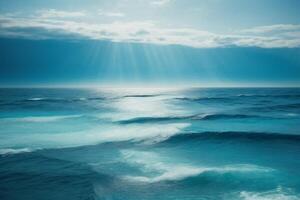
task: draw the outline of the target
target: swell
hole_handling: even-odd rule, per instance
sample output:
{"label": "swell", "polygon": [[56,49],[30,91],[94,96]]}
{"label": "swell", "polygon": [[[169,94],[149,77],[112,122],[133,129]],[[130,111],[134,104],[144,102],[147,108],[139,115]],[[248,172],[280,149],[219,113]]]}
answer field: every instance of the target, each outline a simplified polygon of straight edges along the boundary
{"label": "swell", "polygon": [[35,116],[17,117],[0,117],[1,120],[16,122],[34,122],[38,123],[47,122],[55,122],[68,119],[74,119],[82,117],[84,115],[56,115],[52,116]]}
{"label": "swell", "polygon": [[103,97],[79,97],[77,98],[31,98],[18,100],[8,101],[0,101],[0,105],[3,106],[9,106],[29,104],[33,104],[50,103],[72,103],[77,102],[88,101],[105,100],[109,98]]}
{"label": "swell", "polygon": [[266,108],[270,109],[300,109],[300,103],[293,103],[291,104],[285,104],[270,106]]}
{"label": "swell", "polygon": [[6,148],[4,149],[0,149],[0,156],[10,155],[13,154],[28,153],[33,151],[32,149],[28,148],[22,148],[16,149],[10,148]]}
{"label": "swell", "polygon": [[136,98],[140,98],[138,97],[144,98],[149,97],[153,97],[162,96],[159,94],[142,94],[138,95],[125,95],[121,97],[126,98],[131,98],[129,97]]}
{"label": "swell", "polygon": [[230,175],[232,182],[237,182],[234,180],[245,181],[253,178],[257,175],[261,177],[268,174],[273,172],[274,170],[270,168],[255,165],[243,164],[238,164],[236,165],[232,165],[216,167],[209,167],[175,166],[168,166],[163,173],[157,176],[152,177],[142,176],[125,176],[124,178],[130,181],[144,182],[148,183],[165,182],[172,182],[178,184],[182,183],[187,184],[193,184],[201,182],[214,182],[219,181],[228,184],[231,182],[228,178]]}
{"label": "swell", "polygon": [[104,100],[108,98],[105,97],[80,97],[76,98],[35,98],[35,100],[31,99],[21,100],[24,102],[28,101],[30,102],[34,101],[51,102],[75,102],[79,101],[94,100]]}
{"label": "swell", "polygon": [[243,165],[235,166],[240,168],[224,169],[218,168],[214,169],[206,170],[200,173],[190,176],[185,177],[181,179],[177,179],[163,180],[173,184],[185,186],[200,185],[202,186],[204,190],[210,189],[211,185],[215,187],[219,187],[223,188],[227,190],[233,190],[250,189],[254,184],[260,188],[269,189],[274,188],[278,184],[276,180],[272,179],[273,169],[264,168],[258,169],[243,169]]}
{"label": "swell", "polygon": [[238,119],[257,118],[263,118],[263,116],[256,115],[236,114],[205,114],[207,115],[199,114],[195,114],[197,115],[179,116],[173,116],[153,117],[140,117],[123,120],[118,121],[119,124],[126,124],[145,123],[152,123],[169,121],[182,120],[209,120],[228,119]]}
{"label": "swell", "polygon": [[204,120],[208,120],[225,119],[237,119],[254,118],[263,118],[263,116],[255,115],[239,114],[209,114],[204,116],[200,119]]}
{"label": "swell", "polygon": [[40,97],[30,98],[17,100],[7,101],[0,100],[0,105],[3,106],[20,106],[28,104],[32,104],[34,105],[44,103],[74,103],[78,102],[95,101],[115,100],[121,99],[124,98],[136,98],[145,97],[143,98],[150,97],[156,97],[161,95],[153,94],[150,95],[127,95],[119,97],[87,97],[67,98],[58,98]]}
{"label": "swell", "polygon": [[270,94],[240,94],[235,96],[240,97],[264,97],[279,98],[300,98],[300,94],[272,94],[274,95]]}
{"label": "swell", "polygon": [[57,159],[39,155],[37,154],[28,154],[26,155],[17,155],[13,157],[5,157],[0,160],[0,191],[2,191],[6,199],[45,199],[45,196],[50,199],[91,199],[94,194],[94,183],[96,182],[104,187],[109,187],[113,178],[111,175],[96,173],[86,165],[80,163]]}
{"label": "swell", "polygon": [[281,141],[296,142],[296,143],[300,142],[300,135],[285,134],[275,133],[252,132],[239,132],[230,131],[226,132],[210,132],[190,133],[180,134],[170,137],[166,140],[165,140],[160,143],[184,143],[188,141],[214,140],[226,140],[230,141],[239,140],[262,141]]}
{"label": "swell", "polygon": [[139,97],[143,98],[150,97],[154,97],[161,96],[161,94],[141,94],[139,95],[128,95],[111,97],[105,96],[86,97],[79,97],[63,98],[59,97],[55,98],[51,97],[37,97],[22,99],[17,100],[13,101],[8,101],[0,100],[0,103],[1,105],[10,104],[31,103],[46,102],[57,102],[59,103],[64,102],[68,102],[87,101],[104,100],[113,99],[128,98],[133,97],[137,98]]}
{"label": "swell", "polygon": [[290,103],[288,104],[280,104],[276,105],[262,106],[258,106],[245,108],[245,110],[250,110],[262,112],[260,111],[268,111],[266,112],[272,111],[270,112],[275,111],[299,111],[300,109],[300,103]]}
{"label": "swell", "polygon": [[182,97],[178,98],[174,98],[175,100],[190,101],[196,101],[194,102],[203,101],[221,101],[230,100],[233,98],[229,97],[197,97],[193,98],[185,97]]}
{"label": "swell", "polygon": [[280,187],[276,187],[278,188],[265,192],[250,192],[244,191],[240,192],[240,197],[245,200],[299,200],[300,198],[300,197],[298,194],[294,193],[289,190],[284,190],[284,189]]}
{"label": "swell", "polygon": [[173,98],[176,100],[188,101],[197,102],[207,102],[224,101],[232,101],[240,99],[253,98],[253,99],[258,98],[277,98],[292,99],[296,99],[300,98],[300,94],[286,94],[276,95],[272,95],[264,94],[266,95],[260,94],[239,94],[237,95],[232,95],[220,97],[192,97],[194,98],[188,97],[183,97]]}

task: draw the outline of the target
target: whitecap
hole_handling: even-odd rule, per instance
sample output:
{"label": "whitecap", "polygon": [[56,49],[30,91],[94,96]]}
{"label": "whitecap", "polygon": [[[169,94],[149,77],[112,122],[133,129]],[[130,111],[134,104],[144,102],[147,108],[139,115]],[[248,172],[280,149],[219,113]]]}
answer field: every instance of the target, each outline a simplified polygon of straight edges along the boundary
{"label": "whitecap", "polygon": [[151,183],[165,181],[174,181],[183,180],[187,178],[194,177],[204,173],[211,172],[221,174],[233,172],[245,173],[252,172],[266,172],[273,171],[273,169],[254,165],[242,164],[232,165],[228,165],[220,167],[203,167],[196,166],[189,164],[184,164],[168,163],[161,160],[164,160],[154,153],[150,152],[139,152],[131,150],[124,150],[121,152],[126,162],[132,165],[139,166],[142,171],[146,174],[157,174],[154,176],[124,176],[123,178],[130,181],[136,181],[140,182]]}
{"label": "whitecap", "polygon": [[13,154],[26,153],[31,152],[33,151],[29,148],[23,148],[17,149],[7,148],[5,149],[0,149],[0,155],[8,155]]}
{"label": "whitecap", "polygon": [[12,136],[10,135],[4,136],[3,139],[5,142],[5,146],[28,146],[36,148],[58,148],[77,147],[87,145],[94,145],[102,143],[111,142],[134,141],[136,142],[151,143],[159,142],[167,139],[172,136],[181,132],[181,129],[186,127],[190,124],[179,124],[164,124],[155,126],[149,125],[137,126],[139,125],[119,126],[103,125],[95,127],[89,130],[80,131],[76,132],[48,133],[39,132]]}
{"label": "whitecap", "polygon": [[113,121],[129,120],[133,118],[143,117],[147,116],[148,117],[163,117],[174,116],[187,115],[188,113],[177,105],[171,104],[168,101],[168,97],[160,96],[155,96],[157,97],[148,98],[141,100],[138,98],[125,98],[112,101],[107,106],[119,112],[117,112],[102,114],[101,118],[107,118]]}
{"label": "whitecap", "polygon": [[141,126],[135,125],[124,127],[125,126],[118,127],[118,126],[114,128],[112,127],[110,131],[107,131],[101,134],[101,140],[104,141],[129,141],[127,140],[142,141],[148,144],[157,143],[165,140],[172,136],[177,134],[181,132],[181,130],[189,126],[191,124],[187,123],[176,123],[172,124],[162,124],[154,126],[149,125],[145,126],[145,125]]}
{"label": "whitecap", "polygon": [[188,177],[191,177],[196,176],[206,171],[205,169],[197,168],[189,166],[173,166],[175,167],[171,167],[160,175],[154,177],[140,176],[124,176],[125,179],[133,181],[144,182],[148,182],[150,183],[164,181],[169,181],[182,180]]}
{"label": "whitecap", "polygon": [[293,117],[295,117],[299,115],[295,113],[294,113],[287,113],[286,116]]}
{"label": "whitecap", "polygon": [[52,122],[61,120],[65,119],[74,118],[80,117],[82,115],[60,115],[56,116],[29,116],[25,117],[7,118],[2,118],[2,120],[14,121],[23,122]]}
{"label": "whitecap", "polygon": [[242,166],[238,165],[234,166],[226,166],[218,168],[212,167],[198,167],[186,165],[165,165],[164,168],[158,169],[164,171],[159,175],[154,177],[140,176],[124,176],[125,179],[133,181],[148,182],[150,183],[164,181],[171,181],[184,180],[184,179],[197,176],[201,174],[209,172],[222,174],[232,172],[241,172],[239,173],[257,171],[263,172],[267,172],[271,170],[269,169],[253,166],[252,166],[248,168],[248,166]]}
{"label": "whitecap", "polygon": [[243,200],[300,200],[300,197],[293,194],[292,195],[290,191],[285,191],[280,187],[279,187],[275,190],[264,192],[248,192],[244,191],[240,193],[240,198]]}
{"label": "whitecap", "polygon": [[45,100],[45,98],[39,98],[35,97],[37,98],[30,98],[27,100],[32,101],[36,101]]}

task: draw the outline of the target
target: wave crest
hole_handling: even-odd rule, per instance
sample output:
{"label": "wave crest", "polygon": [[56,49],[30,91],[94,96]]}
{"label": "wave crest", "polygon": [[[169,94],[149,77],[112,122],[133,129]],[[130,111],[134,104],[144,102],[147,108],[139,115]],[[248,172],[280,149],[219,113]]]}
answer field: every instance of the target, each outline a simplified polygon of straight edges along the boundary
{"label": "wave crest", "polygon": [[140,152],[129,150],[123,150],[122,153],[125,160],[129,164],[141,167],[141,171],[147,172],[151,172],[152,174],[156,174],[156,176],[146,176],[148,175],[140,176],[124,176],[123,178],[130,181],[135,181],[140,182],[151,183],[169,181],[181,181],[202,175],[209,174],[207,173],[216,175],[230,173],[248,173],[257,172],[266,173],[274,170],[273,169],[254,165],[244,164],[229,165],[218,167],[200,167],[192,165],[168,163],[161,158],[157,154],[150,152]]}
{"label": "wave crest", "polygon": [[32,150],[28,148],[24,148],[16,149],[9,148],[5,149],[0,149],[0,155],[3,155],[1,156],[5,155],[16,154],[23,153],[27,153],[32,152]]}
{"label": "wave crest", "polygon": [[300,198],[300,197],[295,195],[283,190],[280,186],[276,190],[264,192],[256,193],[258,192],[250,192],[242,191],[240,194],[240,198],[244,200],[299,200]]}
{"label": "wave crest", "polygon": [[58,121],[66,119],[77,118],[83,116],[81,115],[59,115],[55,116],[31,116],[25,117],[7,118],[2,118],[2,120],[14,121],[23,122],[51,122]]}
{"label": "wave crest", "polygon": [[169,121],[180,120],[210,120],[229,119],[237,119],[256,118],[261,118],[262,116],[255,115],[237,114],[225,114],[219,113],[221,114],[204,114],[206,115],[200,114],[184,116],[171,116],[151,117],[139,117],[123,120],[118,121],[118,123],[123,124],[145,123],[152,123]]}
{"label": "wave crest", "polygon": [[185,142],[189,140],[190,141],[205,140],[211,139],[220,140],[252,140],[257,141],[266,140],[270,141],[270,140],[274,141],[275,140],[284,140],[294,142],[299,142],[300,140],[300,135],[287,134],[273,133],[248,132],[239,132],[229,131],[227,132],[207,132],[191,133],[187,133],[175,135],[169,138],[165,141],[164,142],[168,143]]}

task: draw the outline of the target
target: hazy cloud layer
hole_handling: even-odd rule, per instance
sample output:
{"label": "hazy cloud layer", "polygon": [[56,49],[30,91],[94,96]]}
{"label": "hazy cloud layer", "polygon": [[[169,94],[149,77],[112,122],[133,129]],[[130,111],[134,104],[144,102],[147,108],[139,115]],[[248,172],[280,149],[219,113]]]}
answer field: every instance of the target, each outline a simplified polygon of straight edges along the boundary
{"label": "hazy cloud layer", "polygon": [[152,6],[153,5],[162,6],[172,1],[170,0],[155,0],[151,1]]}
{"label": "hazy cloud layer", "polygon": [[[114,21],[111,23],[90,23],[84,20],[87,14],[83,11],[78,11],[70,12],[51,9],[47,10],[39,10],[33,15],[26,17],[22,17],[12,14],[0,15],[0,37],[18,37],[30,39],[69,38],[75,39],[87,38],[85,39],[108,40],[118,42],[135,42],[139,43],[170,44],[189,46],[199,48],[224,47],[228,46],[251,47],[273,48],[290,47],[288,48],[300,47],[300,25],[286,24],[280,24],[276,25],[255,27],[243,30],[237,30],[229,34],[218,34],[202,30],[190,28],[166,28],[153,21]],[[111,17],[116,17],[120,18],[126,15],[120,12],[107,12],[99,10],[97,14],[102,16]],[[164,4],[170,2],[166,0],[152,1],[157,4]]]}
{"label": "hazy cloud layer", "polygon": [[124,13],[120,12],[114,12],[108,11],[110,12],[104,11],[100,9],[97,14],[100,16],[113,17],[123,17],[126,15]]}
{"label": "hazy cloud layer", "polygon": [[68,18],[81,17],[86,16],[86,13],[83,11],[78,11],[72,12],[66,11],[62,11],[54,9],[49,9],[45,10],[40,10],[35,13],[39,14],[39,17],[44,18]]}

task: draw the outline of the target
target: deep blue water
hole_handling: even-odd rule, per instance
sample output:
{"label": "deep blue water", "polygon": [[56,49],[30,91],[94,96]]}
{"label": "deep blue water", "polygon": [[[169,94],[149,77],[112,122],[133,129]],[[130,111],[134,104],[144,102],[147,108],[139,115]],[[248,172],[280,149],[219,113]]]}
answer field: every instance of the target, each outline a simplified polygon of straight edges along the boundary
{"label": "deep blue water", "polygon": [[146,200],[172,199],[185,200],[240,200],[293,200],[300,199],[300,88],[232,88],[164,90],[144,88],[145,89],[0,89],[0,200],[7,200],[47,200],[73,199]]}

